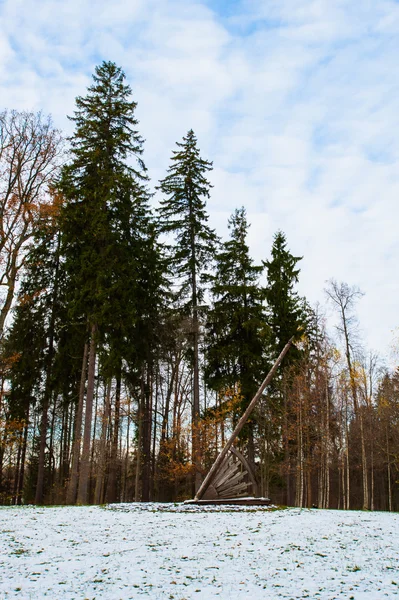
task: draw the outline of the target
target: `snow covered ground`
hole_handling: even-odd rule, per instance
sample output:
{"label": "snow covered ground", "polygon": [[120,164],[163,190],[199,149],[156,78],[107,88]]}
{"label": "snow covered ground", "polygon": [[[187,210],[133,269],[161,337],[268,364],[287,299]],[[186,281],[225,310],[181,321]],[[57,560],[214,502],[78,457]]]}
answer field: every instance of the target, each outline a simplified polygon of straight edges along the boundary
{"label": "snow covered ground", "polygon": [[235,599],[244,598],[273,600],[279,598],[368,599],[399,598],[399,514],[348,512],[294,509],[273,511],[262,509],[197,508],[183,505],[126,504],[104,507],[0,508],[0,598],[41,599],[103,599],[112,600],[147,597],[155,599]]}

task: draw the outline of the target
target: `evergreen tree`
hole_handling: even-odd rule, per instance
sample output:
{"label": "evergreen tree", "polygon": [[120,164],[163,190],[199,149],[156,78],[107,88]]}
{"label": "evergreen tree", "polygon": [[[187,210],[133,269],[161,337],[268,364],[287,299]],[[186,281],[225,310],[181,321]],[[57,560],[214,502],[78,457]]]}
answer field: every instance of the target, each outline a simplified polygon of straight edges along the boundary
{"label": "evergreen tree", "polygon": [[[72,318],[87,318],[90,343],[88,362],[86,404],[82,455],[79,472],[78,503],[88,503],[89,457],[95,370],[98,345],[108,333],[108,342],[113,349],[115,376],[120,379],[121,362],[119,338],[126,339],[124,325],[135,321],[135,310],[137,262],[144,260],[140,253],[140,240],[149,222],[148,192],[145,186],[146,174],[142,159],[143,141],[136,129],[137,123],[135,116],[136,103],[130,100],[131,88],[126,84],[124,72],[112,62],[103,62],[95,71],[93,85],[89,87],[87,95],[76,99],[77,109],[74,116],[75,132],[71,139],[72,149],[72,162],[64,168],[60,186],[67,200],[62,215],[62,248],[71,282],[70,314]],[[70,485],[76,490],[77,465],[74,464]],[[77,444],[80,445],[80,432],[77,431]],[[131,165],[131,158],[136,158],[136,166]],[[72,488],[68,498],[75,496]]]}
{"label": "evergreen tree", "polygon": [[[2,442],[0,446],[0,473],[2,468],[4,446],[18,424],[23,438],[21,445],[22,455],[16,466],[14,492],[15,502],[19,504],[25,484],[24,477],[27,448],[27,439],[28,429],[32,432],[33,411],[39,411],[39,406],[42,393],[42,381],[45,370],[46,344],[46,315],[45,306],[41,298],[29,296],[21,291],[19,301],[14,310],[14,319],[4,343],[2,350],[2,360],[11,364],[8,375],[11,384],[10,393],[7,399],[7,410],[5,414],[5,426]],[[36,483],[37,477],[37,453],[30,462],[30,469],[32,482]],[[0,497],[7,497],[8,503],[12,495],[12,490],[3,488],[0,474]],[[35,498],[34,487],[30,495],[23,494],[29,502],[33,502]],[[36,434],[33,430],[33,442],[36,447],[38,439]]]}
{"label": "evergreen tree", "polygon": [[[48,429],[48,412],[54,389],[53,369],[56,344],[56,331],[59,327],[60,315],[60,280],[59,276],[60,258],[60,238],[57,222],[57,217],[59,206],[58,198],[54,195],[53,203],[42,207],[42,211],[37,219],[37,228],[26,259],[25,272],[20,288],[14,323],[9,335],[8,346],[16,349],[20,346],[21,352],[14,366],[12,384],[12,396],[14,400],[20,395],[21,376],[24,381],[28,372],[37,381],[35,396],[40,423],[38,444],[37,471],[35,501],[38,505],[43,502],[44,493],[46,453]],[[28,344],[32,349],[28,357],[24,351],[27,339],[34,339],[35,343]],[[27,406],[24,414],[29,415],[31,407]],[[40,360],[33,360],[34,355],[41,356]]]}
{"label": "evergreen tree", "polygon": [[163,194],[159,211],[161,232],[174,234],[175,242],[171,255],[172,263],[178,286],[178,296],[183,302],[184,312],[192,317],[193,375],[193,398],[192,425],[193,429],[192,450],[196,469],[195,486],[197,490],[201,482],[200,469],[201,460],[198,439],[198,431],[200,411],[199,384],[199,307],[203,299],[204,288],[201,284],[207,267],[213,258],[217,240],[215,232],[207,225],[206,199],[210,196],[211,185],[205,176],[212,168],[212,163],[201,158],[194,132],[191,129],[181,143],[177,143],[178,149],[173,154],[167,176],[160,183],[159,188]]}
{"label": "evergreen tree", "polygon": [[[216,273],[210,277],[213,306],[208,315],[207,330],[206,377],[208,384],[214,389],[220,392],[230,387],[238,388],[242,401],[237,418],[243,413],[254,395],[264,375],[266,367],[264,357],[265,342],[267,338],[263,302],[263,292],[259,284],[259,278],[263,270],[262,266],[254,265],[249,253],[249,249],[246,241],[248,229],[245,208],[236,210],[229,220],[230,238],[223,246],[216,258]],[[254,459],[252,422],[244,432],[249,438],[249,459]]]}
{"label": "evergreen tree", "polygon": [[[305,300],[299,296],[295,290],[295,285],[298,281],[300,270],[297,265],[302,258],[294,256],[287,248],[286,238],[283,232],[279,231],[275,234],[272,247],[270,260],[264,262],[267,272],[267,284],[265,290],[265,294],[267,302],[267,321],[270,328],[270,342],[269,347],[270,355],[277,356],[292,336],[299,338],[306,328],[307,316],[307,308]],[[292,503],[291,492],[292,487],[291,468],[292,442],[290,432],[295,429],[291,409],[292,399],[288,393],[289,381],[293,376],[296,370],[287,368],[300,357],[300,352],[294,345],[283,361],[283,369],[280,373],[280,377],[275,378],[269,391],[267,422],[272,425],[267,427],[270,445],[281,446],[275,442],[282,437],[286,475],[286,504]],[[279,463],[284,458],[281,454],[276,457]]]}
{"label": "evergreen tree", "polygon": [[[274,237],[271,253],[271,259],[264,262],[267,272],[267,284],[265,290],[265,295],[267,303],[267,321],[271,331],[271,351],[273,355],[278,355],[292,336],[298,336],[298,328],[303,328],[306,324],[306,306],[303,298],[299,297],[294,288],[298,281],[300,270],[296,265],[303,257],[295,257],[287,248],[286,236],[279,230]],[[286,357],[285,363],[296,354],[294,348]]]}

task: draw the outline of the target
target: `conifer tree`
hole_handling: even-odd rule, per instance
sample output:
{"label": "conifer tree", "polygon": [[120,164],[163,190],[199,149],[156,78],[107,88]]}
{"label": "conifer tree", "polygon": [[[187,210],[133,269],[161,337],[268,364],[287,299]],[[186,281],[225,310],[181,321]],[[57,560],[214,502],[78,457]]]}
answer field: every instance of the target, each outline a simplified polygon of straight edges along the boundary
{"label": "conifer tree", "polygon": [[[60,238],[57,225],[58,199],[54,196],[52,204],[44,205],[37,219],[35,235],[26,258],[25,271],[19,292],[18,303],[15,312],[15,320],[10,332],[8,346],[20,347],[22,351],[15,362],[13,371],[12,392],[13,399],[17,398],[20,392],[21,377],[25,380],[24,371],[29,372],[38,383],[35,392],[37,402],[36,407],[40,420],[40,428],[38,444],[39,454],[37,458],[37,479],[35,487],[35,502],[40,505],[43,501],[45,472],[45,455],[48,430],[48,412],[54,385],[52,373],[54,362],[57,322],[60,316],[59,295],[59,284]],[[29,338],[36,339],[34,348],[30,343],[31,351],[27,357],[23,351]],[[26,414],[30,413],[30,407],[26,407]],[[36,360],[31,359],[36,355]]]}
{"label": "conifer tree", "polygon": [[[61,198],[54,194],[51,203],[42,207],[34,237],[26,256],[25,271],[20,287],[14,320],[5,345],[5,352],[14,358],[11,370],[11,382],[10,407],[13,413],[25,421],[25,430],[34,423],[38,424],[38,436],[34,430],[34,441],[29,470],[30,493],[29,500],[41,505],[47,495],[52,463],[49,459],[49,440],[55,436],[48,418],[50,409],[54,404],[58,394],[62,394],[64,407],[70,403],[76,392],[76,362],[73,357],[81,342],[81,325],[69,323],[66,301],[68,280],[60,253],[61,237],[58,220]],[[17,498],[22,493],[24,461],[21,459]],[[26,446],[24,441],[22,456],[25,457]]]}
{"label": "conifer tree", "polygon": [[[9,375],[11,386],[5,421],[9,427],[5,427],[0,452],[0,473],[2,469],[3,446],[7,440],[8,430],[12,433],[12,425],[19,423],[24,432],[22,446],[22,455],[15,472],[15,480],[14,493],[15,501],[19,505],[24,485],[24,478],[27,447],[27,439],[28,429],[32,429],[31,425],[34,410],[39,412],[40,398],[42,393],[41,384],[45,372],[46,354],[46,307],[41,298],[25,294],[22,286],[18,303],[14,310],[14,319],[4,343],[2,350],[2,360],[8,360],[11,365]],[[32,480],[36,483],[37,477],[37,455],[35,455],[30,467]],[[25,500],[33,502],[35,498],[33,490],[31,495],[25,496]],[[33,444],[37,445],[38,440],[34,432]],[[0,474],[0,499],[3,493]]]}
{"label": "conifer tree", "polygon": [[177,280],[179,298],[183,303],[183,311],[192,318],[193,374],[193,384],[192,425],[193,429],[192,450],[196,470],[195,485],[197,490],[201,482],[198,432],[200,409],[199,374],[199,307],[203,299],[203,277],[208,265],[213,258],[217,239],[215,232],[207,225],[206,199],[210,196],[211,185],[205,176],[212,168],[211,162],[201,158],[195,133],[191,129],[181,143],[177,142],[178,150],[173,152],[171,163],[167,176],[160,183],[159,188],[163,194],[159,211],[161,232],[174,234],[175,243],[171,255],[172,267]]}
{"label": "conifer tree", "polygon": [[[137,241],[140,237],[137,230],[143,223],[134,216],[147,214],[149,195],[145,187],[146,171],[142,160],[143,142],[136,128],[138,122],[135,116],[136,103],[131,100],[131,87],[126,85],[124,72],[112,62],[103,62],[96,70],[86,96],[77,98],[74,118],[75,132],[71,139],[72,161],[63,170],[61,188],[67,200],[65,204],[61,220],[66,268],[72,281],[70,305],[71,317],[87,319],[90,340],[88,362],[86,404],[82,456],[79,469],[78,503],[88,503],[89,457],[96,357],[99,343],[107,331],[118,332],[118,324],[134,321],[134,262],[143,258],[137,256]],[[72,498],[76,489],[77,468],[75,464],[70,484],[73,488],[68,495]],[[120,359],[116,358],[115,376],[120,377]],[[75,442],[80,444],[79,430]],[[132,165],[131,158],[136,159],[136,164]],[[147,218],[143,217],[146,226]]]}
{"label": "conifer tree", "polygon": [[[306,318],[304,301],[294,289],[299,277],[300,270],[296,265],[303,257],[295,257],[287,248],[286,236],[279,230],[274,237],[271,253],[271,259],[264,262],[267,272],[267,284],[265,290],[265,295],[267,303],[267,321],[271,331],[271,351],[273,355],[278,355],[291,337],[298,334],[298,327],[305,326]],[[295,349],[286,358],[285,363],[295,355]]]}
{"label": "conifer tree", "polygon": [[[239,412],[236,417],[240,417],[255,393],[264,375],[266,367],[264,357],[265,342],[267,338],[263,301],[263,292],[258,281],[264,267],[254,264],[250,256],[247,242],[248,224],[244,207],[236,210],[229,220],[230,239],[223,244],[221,251],[217,254],[215,274],[210,277],[213,308],[209,311],[207,325],[206,378],[209,385],[219,392],[230,387],[238,387],[242,400]],[[253,449],[252,422],[244,431],[249,439],[249,458],[253,460]]]}
{"label": "conifer tree", "polygon": [[[269,350],[271,355],[277,356],[289,339],[293,336],[300,337],[301,333],[306,327],[307,315],[306,317],[307,307],[304,299],[300,298],[295,289],[295,285],[298,281],[300,270],[296,265],[303,257],[296,257],[288,250],[285,234],[279,230],[274,237],[271,253],[271,259],[264,262],[267,272],[267,284],[265,290],[265,294],[267,302],[267,321],[270,328],[270,339]],[[274,422],[278,424],[273,433],[279,437],[282,430],[286,474],[286,504],[291,503],[291,489],[292,485],[290,474],[291,447],[290,432],[294,427],[292,423],[291,399],[287,393],[287,382],[283,385],[284,375],[274,379],[270,392],[273,402],[267,403],[274,408],[269,417],[269,422]],[[300,351],[294,346],[286,356],[283,362],[283,369],[280,373],[288,373],[292,375],[294,371],[286,368],[300,357]]]}

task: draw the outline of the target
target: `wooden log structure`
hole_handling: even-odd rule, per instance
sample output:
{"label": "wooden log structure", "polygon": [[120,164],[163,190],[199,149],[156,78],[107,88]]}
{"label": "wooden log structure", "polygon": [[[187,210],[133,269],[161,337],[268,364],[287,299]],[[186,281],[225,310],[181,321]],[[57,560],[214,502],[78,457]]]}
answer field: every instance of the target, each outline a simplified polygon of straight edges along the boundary
{"label": "wooden log structure", "polygon": [[[257,402],[262,395],[266,387],[270,383],[280,364],[290,348],[293,341],[293,336],[285,346],[268,374],[264,380],[239,421],[231,436],[215,461],[198,490],[194,499],[189,503],[198,504],[226,504],[259,505],[270,504],[270,500],[257,498],[258,490],[255,476],[250,465],[243,455],[235,448],[233,444],[253,411]],[[252,487],[252,493],[250,498],[248,492],[248,487]]]}

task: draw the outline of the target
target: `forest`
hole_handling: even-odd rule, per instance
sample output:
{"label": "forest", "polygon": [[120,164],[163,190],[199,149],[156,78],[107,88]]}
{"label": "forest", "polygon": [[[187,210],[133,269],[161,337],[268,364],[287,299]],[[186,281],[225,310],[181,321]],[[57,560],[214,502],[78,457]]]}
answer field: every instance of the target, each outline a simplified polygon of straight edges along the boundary
{"label": "forest", "polygon": [[144,142],[136,115],[136,105],[122,69],[110,61],[97,66],[86,95],[78,98],[71,118],[75,130],[67,140],[44,114],[6,110],[0,113],[0,504],[81,505],[141,501],[178,502],[192,497],[286,342],[294,335],[296,341],[239,437],[238,446],[255,472],[260,495],[286,506],[399,511],[399,370],[387,371],[380,358],[363,346],[356,311],[362,292],[355,285],[330,279],[325,288],[326,304],[335,314],[334,336],[327,325],[324,306],[313,307],[297,291],[303,257],[292,255],[284,232],[277,231],[265,260],[255,265],[247,241],[249,226],[245,207],[232,207],[228,239],[223,241],[210,226],[206,203],[213,192],[209,179],[213,164],[202,156],[195,133],[190,129],[171,151],[169,167],[162,181],[151,183],[145,163]]}

